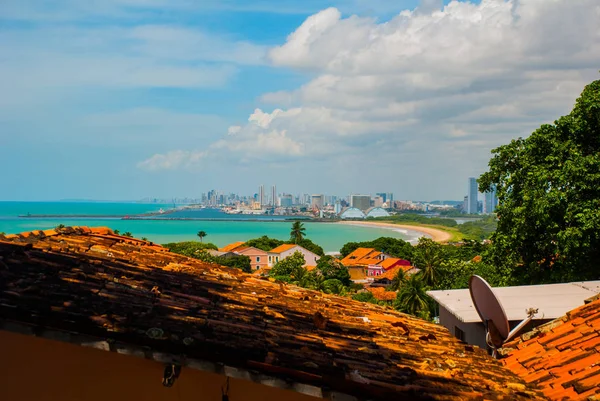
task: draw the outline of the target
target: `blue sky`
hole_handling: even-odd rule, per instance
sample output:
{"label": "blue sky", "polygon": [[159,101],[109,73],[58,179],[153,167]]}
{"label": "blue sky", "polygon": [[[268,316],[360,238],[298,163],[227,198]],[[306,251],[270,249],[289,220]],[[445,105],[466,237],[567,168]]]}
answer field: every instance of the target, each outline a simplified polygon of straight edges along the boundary
{"label": "blue sky", "polygon": [[136,0],[5,0],[0,5],[0,157],[5,171],[0,200],[44,200],[68,198],[137,199],[144,197],[195,197],[208,189],[254,193],[259,184],[277,184],[280,191],[336,194],[394,192],[399,199],[462,199],[468,177],[484,172],[491,149],[567,113],[585,84],[596,78],[600,59],[600,12],[595,0],[546,2],[542,0],[461,2],[429,0],[248,1]]}

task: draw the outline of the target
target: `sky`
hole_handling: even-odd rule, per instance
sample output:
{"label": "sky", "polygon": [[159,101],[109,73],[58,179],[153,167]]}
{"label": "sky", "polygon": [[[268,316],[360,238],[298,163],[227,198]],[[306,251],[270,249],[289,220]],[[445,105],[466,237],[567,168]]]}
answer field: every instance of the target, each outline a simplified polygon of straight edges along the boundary
{"label": "sky", "polygon": [[51,200],[64,199],[133,200],[143,198],[197,197],[211,189],[252,195],[260,185],[277,185],[279,192],[335,194],[393,192],[396,199],[462,199],[467,190],[467,177],[483,174],[494,149],[568,113],[586,84],[600,78],[600,3],[596,0],[482,0],[477,2],[429,0],[115,0],[1,0],[0,5],[0,162],[3,168],[0,200]]}

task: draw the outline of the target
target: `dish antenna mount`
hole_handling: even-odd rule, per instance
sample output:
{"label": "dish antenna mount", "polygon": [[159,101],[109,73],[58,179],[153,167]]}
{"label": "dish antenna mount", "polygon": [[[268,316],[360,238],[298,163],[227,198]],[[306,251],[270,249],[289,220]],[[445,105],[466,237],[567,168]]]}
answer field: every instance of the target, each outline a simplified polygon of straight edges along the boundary
{"label": "dish antenna mount", "polygon": [[476,275],[472,275],[469,280],[469,290],[474,305],[486,329],[486,343],[492,350],[492,356],[497,359],[497,349],[502,347],[503,344],[511,339],[528,323],[529,323],[538,312],[538,309],[530,308],[526,311],[528,317],[520,323],[511,331],[507,317],[502,305],[494,293],[490,285],[484,279]]}

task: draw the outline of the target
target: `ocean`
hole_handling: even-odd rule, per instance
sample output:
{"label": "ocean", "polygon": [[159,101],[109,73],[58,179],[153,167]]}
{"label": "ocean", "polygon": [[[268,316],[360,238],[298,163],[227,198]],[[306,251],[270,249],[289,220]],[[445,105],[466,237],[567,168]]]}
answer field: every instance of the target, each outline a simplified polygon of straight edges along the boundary
{"label": "ocean", "polygon": [[[254,216],[250,220],[248,216],[230,215],[215,209],[206,209],[195,211],[191,217],[209,220],[169,220],[165,219],[147,220],[126,220],[109,216],[135,215],[169,209],[174,205],[131,203],[86,202],[0,202],[0,232],[11,234],[40,229],[53,228],[60,224],[67,226],[105,226],[124,232],[130,231],[137,238],[145,237],[154,242],[162,243],[197,240],[196,233],[201,230],[208,234],[203,240],[221,246],[234,242],[247,240],[265,235],[283,240],[289,239],[292,221],[284,221],[279,217],[265,216],[263,221]],[[415,242],[421,234],[412,231],[317,222],[304,222],[307,238],[320,245],[327,252],[337,252],[347,242],[369,241],[382,236],[398,238]],[[27,214],[36,215],[86,215],[94,217],[42,217],[18,217]]]}

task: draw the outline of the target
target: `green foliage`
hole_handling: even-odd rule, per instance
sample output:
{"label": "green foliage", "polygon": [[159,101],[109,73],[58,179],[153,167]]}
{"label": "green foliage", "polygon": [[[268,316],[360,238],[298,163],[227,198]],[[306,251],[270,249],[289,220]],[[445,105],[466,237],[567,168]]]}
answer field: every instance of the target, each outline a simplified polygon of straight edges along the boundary
{"label": "green foliage", "polygon": [[249,246],[266,251],[269,251],[285,243],[285,242],[277,239],[271,238],[267,236],[263,236],[258,238],[249,240],[244,245]]}
{"label": "green foliage", "polygon": [[126,237],[131,237],[129,238],[133,237],[133,234],[131,232],[128,231],[122,234],[122,235]]}
{"label": "green foliage", "polygon": [[285,277],[289,277],[291,281],[300,280],[306,274],[306,270],[303,266],[305,262],[304,256],[299,252],[295,252],[294,254],[286,258],[281,260],[275,264],[269,273],[270,276],[278,278]]}
{"label": "green foliage", "polygon": [[393,304],[394,308],[399,311],[424,318],[428,318],[430,313],[431,300],[426,293],[428,289],[420,273],[411,276],[403,285],[398,292],[396,299]]}
{"label": "green foliage", "polygon": [[347,268],[337,259],[331,256],[323,256],[318,260],[316,268],[316,272],[321,275],[327,280],[336,280],[346,286],[350,285],[351,283],[350,275]]}
{"label": "green foliage", "polygon": [[459,224],[454,220],[449,218],[431,217],[426,216],[418,214],[408,213],[404,213],[385,217],[379,217],[374,220],[380,220],[393,222],[400,223],[415,223],[427,225],[435,225],[447,227],[455,227]]}
{"label": "green foliage", "polygon": [[197,235],[200,239],[201,242],[203,242],[203,238],[207,236],[207,233],[204,231],[198,231]]}
{"label": "green foliage", "polygon": [[429,238],[421,237],[415,249],[413,265],[421,270],[422,278],[425,284],[434,288],[439,278],[439,272],[441,263],[444,261],[444,257],[443,246]]}
{"label": "green foliage", "polygon": [[171,243],[162,245],[167,248],[172,252],[186,256],[191,257],[197,257],[200,252],[211,249],[214,250],[218,250],[217,246],[211,243],[202,243],[194,241],[189,241],[185,242]]}
{"label": "green foliage", "polygon": [[119,235],[120,231],[118,229],[114,229],[116,230],[113,230],[113,232],[115,235]]}
{"label": "green foliage", "polygon": [[65,228],[65,225],[63,224],[58,224],[55,228],[55,230],[61,230]]}
{"label": "green foliage", "polygon": [[366,302],[376,304],[380,304],[380,301],[376,299],[372,293],[368,291],[362,291],[352,295],[352,299],[358,301],[362,302]]}
{"label": "green foliage", "polygon": [[363,242],[350,242],[345,244],[340,251],[340,254],[344,257],[351,253],[359,247],[369,248],[373,248],[379,251],[383,251],[391,256],[412,261],[413,255],[413,247],[410,243],[403,240],[389,237],[381,237],[375,240]]}
{"label": "green foliage", "polygon": [[[212,257],[212,260],[206,260],[220,265],[229,267],[233,268],[237,268],[247,273],[251,273],[251,261],[249,257],[244,255],[238,255],[234,256],[230,256],[226,257],[220,256]],[[211,256],[207,251],[202,253]]]}
{"label": "green foliage", "polygon": [[[324,251],[322,247],[314,243],[309,239],[308,238],[304,238],[296,243],[298,245],[320,256],[324,256],[325,255]],[[292,243],[294,242],[290,241],[286,243]]]}
{"label": "green foliage", "polygon": [[[249,240],[244,244],[247,246],[251,246],[265,251],[269,251],[281,245],[286,244],[296,244],[295,242],[291,241],[284,241],[268,237],[269,236],[263,236],[258,238]],[[298,241],[297,245],[298,245],[320,256],[324,256],[324,250],[318,245],[314,243],[308,238],[304,238]]]}
{"label": "green foliage", "polygon": [[571,113],[559,119],[552,125],[543,125],[526,139],[520,138],[493,150],[494,155],[489,163],[489,171],[480,176],[479,183],[482,191],[490,190],[492,186],[496,186],[499,202],[497,213],[499,220],[497,230],[491,237],[493,244],[492,263],[513,275],[512,281],[517,284],[532,284],[596,279],[598,275],[596,265],[600,257],[600,163],[600,81],[595,81],[586,87]]}
{"label": "green foliage", "polygon": [[458,230],[467,238],[474,240],[481,240],[488,239],[495,231],[497,227],[497,220],[495,216],[487,216],[479,220],[465,222],[465,223],[458,225]]}
{"label": "green foliage", "polygon": [[148,238],[146,237],[142,237],[141,240],[146,241],[148,241]]}
{"label": "green foliage", "polygon": [[388,288],[388,290],[393,291],[397,291],[405,284],[408,279],[408,278],[404,270],[400,269],[398,271],[392,280],[392,282]]}
{"label": "green foliage", "polygon": [[290,234],[290,242],[298,244],[296,243],[300,242],[304,238],[306,229],[305,228],[303,223],[299,221],[295,221],[292,226]]}

